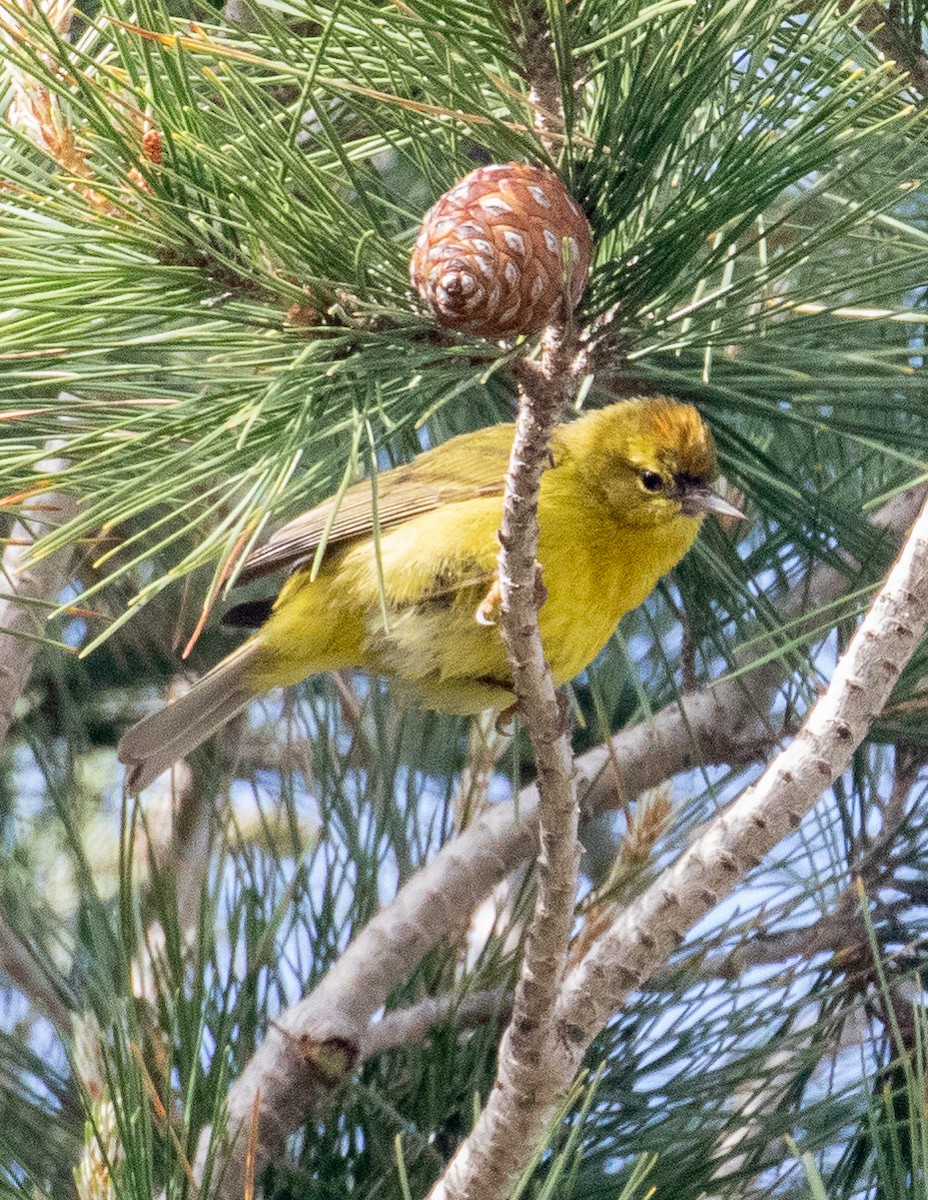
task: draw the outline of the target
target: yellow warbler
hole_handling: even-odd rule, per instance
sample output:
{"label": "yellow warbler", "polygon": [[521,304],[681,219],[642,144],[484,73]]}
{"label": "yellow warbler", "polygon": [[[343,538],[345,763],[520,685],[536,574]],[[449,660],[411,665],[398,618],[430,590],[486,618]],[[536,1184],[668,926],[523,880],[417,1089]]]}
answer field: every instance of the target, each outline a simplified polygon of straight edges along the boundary
{"label": "yellow warbler", "polygon": [[[283,567],[292,572],[274,600],[243,603],[226,615],[228,623],[257,627],[257,631],[183,695],[130,729],[120,741],[119,756],[128,766],[128,786],[137,791],[213,733],[258,694],[278,684],[291,685],[314,673],[356,667],[395,677],[426,707],[461,714],[509,707],[515,701],[506,651],[491,613],[506,470],[514,426],[504,424],[459,436],[378,477],[376,513],[380,555],[374,541],[375,511],[368,481],[292,520],[249,556],[240,578],[247,582]],[[567,682],[596,656],[624,614],[638,605],[692,545],[706,511],[741,515],[709,487],[717,469],[712,437],[695,408],[662,396],[627,401],[589,412],[556,430],[538,501],[539,558],[548,595],[538,615],[543,643],[556,683]],[[326,549],[317,577],[311,581],[309,567],[328,529]]]}

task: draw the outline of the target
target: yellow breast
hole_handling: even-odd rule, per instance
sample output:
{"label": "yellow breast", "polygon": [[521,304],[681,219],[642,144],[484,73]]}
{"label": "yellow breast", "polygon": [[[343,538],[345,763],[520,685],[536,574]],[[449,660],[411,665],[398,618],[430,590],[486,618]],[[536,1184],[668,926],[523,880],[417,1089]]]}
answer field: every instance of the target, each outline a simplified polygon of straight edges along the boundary
{"label": "yellow breast", "polygon": [[660,578],[678,562],[694,542],[701,520],[682,516],[658,526],[624,525],[590,504],[584,496],[574,497],[570,505],[564,495],[540,506],[539,522],[540,534],[539,557],[549,598],[538,614],[542,638],[556,684],[567,682],[587,666],[605,646],[623,616],[643,602]]}

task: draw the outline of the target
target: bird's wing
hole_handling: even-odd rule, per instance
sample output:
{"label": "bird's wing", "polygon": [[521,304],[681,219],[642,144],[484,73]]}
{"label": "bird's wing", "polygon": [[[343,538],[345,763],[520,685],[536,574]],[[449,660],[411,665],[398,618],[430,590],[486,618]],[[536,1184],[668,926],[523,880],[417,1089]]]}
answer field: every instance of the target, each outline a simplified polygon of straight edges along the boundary
{"label": "bird's wing", "polygon": [[286,566],[293,569],[307,562],[321,543],[328,525],[327,546],[371,535],[376,521],[380,529],[387,529],[446,504],[488,495],[502,495],[512,436],[512,425],[500,425],[458,437],[420,455],[410,463],[377,475],[377,502],[375,507],[369,479],[349,488],[338,501],[332,497],[287,523],[247,557],[237,582],[247,583]]}

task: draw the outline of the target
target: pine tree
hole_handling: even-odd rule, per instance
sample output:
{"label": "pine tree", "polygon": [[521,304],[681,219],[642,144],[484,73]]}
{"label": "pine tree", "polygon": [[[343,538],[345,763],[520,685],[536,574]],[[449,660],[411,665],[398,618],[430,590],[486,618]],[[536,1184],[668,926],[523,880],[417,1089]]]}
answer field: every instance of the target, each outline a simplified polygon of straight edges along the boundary
{"label": "pine tree", "polygon": [[[10,1197],[376,1197],[595,1197],[919,1194],[925,1187],[925,872],[926,540],[925,208],[928,9],[918,0],[623,0],[460,0],[233,0],[225,9],[144,1],[1,0],[0,180],[0,494],[8,521],[0,597],[0,984],[0,1183]],[[226,651],[218,616],[248,550],[291,514],[461,431],[658,392],[696,403],[713,428],[727,485],[741,496],[748,522],[707,522],[696,547],[570,689],[570,738],[542,728],[550,683],[531,675],[515,731],[417,711],[377,678],[333,675],[263,701],[136,801],[126,796],[114,749],[121,730]],[[425,210],[471,169],[512,160],[556,171],[593,227],[591,280],[568,327],[502,342],[441,327],[409,285],[408,262]],[[516,538],[531,532],[532,512],[509,491]],[[585,852],[574,888],[573,795]]]}

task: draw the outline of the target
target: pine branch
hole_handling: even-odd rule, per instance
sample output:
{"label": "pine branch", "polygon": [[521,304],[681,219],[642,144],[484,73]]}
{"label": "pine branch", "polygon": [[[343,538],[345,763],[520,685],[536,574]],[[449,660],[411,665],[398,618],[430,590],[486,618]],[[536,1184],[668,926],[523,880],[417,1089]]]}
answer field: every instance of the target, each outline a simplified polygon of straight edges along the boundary
{"label": "pine branch", "polygon": [[[557,154],[602,237],[587,311],[613,350],[590,395],[599,403],[608,371],[638,371],[671,392],[696,386],[703,363],[724,461],[770,524],[729,581],[704,572],[693,642],[709,661],[718,612],[743,612],[739,588],[859,541],[858,498],[895,481],[899,463],[921,455],[923,424],[910,332],[891,321],[920,322],[902,302],[920,277],[924,240],[909,182],[924,178],[916,124],[896,120],[905,107],[893,69],[877,72],[841,4],[817,5],[794,22],[785,4],[609,5],[501,0],[487,10],[425,1],[384,13],[363,4],[256,7],[250,34],[173,25],[163,4],[106,8],[157,33],[148,37],[86,17],[72,38],[51,38],[32,20],[35,49],[8,48],[73,122],[73,162],[57,151],[58,170],[16,139],[5,146],[8,325],[3,468],[7,491],[66,417],[70,487],[87,501],[56,543],[113,530],[108,570],[152,596],[169,580],[213,562],[215,591],[225,578],[221,567],[279,513],[333,489],[357,413],[372,419],[378,450],[413,451],[420,417],[432,442],[509,412],[497,347],[439,340],[408,308],[404,267],[409,236],[424,201],[470,165],[476,144],[495,160]],[[532,792],[478,820],[371,922],[315,993],[287,1012],[229,1095],[232,1189],[248,1195],[247,1143],[255,1116],[257,1170],[279,1155],[327,1085],[311,1067],[312,1047],[344,1036],[360,1049],[423,1024],[445,996],[370,1025],[389,993],[413,976],[423,954],[460,925],[490,886],[554,835]],[[769,662],[695,693],[582,760],[578,782],[600,812],[695,762],[745,763],[769,755],[785,729],[772,699],[790,672],[769,640]],[[330,869],[325,881],[355,929],[376,909],[379,858],[356,844],[347,825],[330,833],[362,885],[345,905],[344,876]],[[792,643],[822,636],[801,614],[852,589],[845,572],[817,570],[811,588],[770,618],[794,619]],[[208,1029],[220,1011],[237,1021],[241,1061],[265,1004],[249,1007],[247,985],[218,997],[209,985]],[[312,929],[313,970],[330,954],[329,923],[283,904],[274,912]],[[376,736],[371,759],[352,758],[365,787],[392,801],[396,777],[382,769]],[[397,843],[425,823],[404,792],[390,818]],[[208,822],[188,789],[189,849],[204,845]],[[502,34],[501,8],[541,37],[516,46]],[[163,163],[139,156],[146,121],[163,137]],[[446,744],[402,750],[405,760],[447,763]],[[177,879],[180,911],[201,885],[195,863]],[[341,750],[315,741],[313,766],[341,764]],[[295,973],[271,969],[270,1006]],[[63,413],[53,394],[60,377],[76,381]],[[424,837],[400,863],[400,878],[431,842]],[[666,649],[666,625],[656,629],[648,664]],[[254,857],[276,872],[279,847],[267,846]],[[252,922],[240,924],[240,946],[254,946]],[[128,1158],[150,1161],[151,1137]],[[678,576],[688,586],[699,567],[695,559]],[[309,326],[283,315],[299,303]],[[260,946],[278,944],[276,922]],[[769,469],[768,445],[784,450]]]}
{"label": "pine branch", "polygon": [[515,998],[513,1016],[500,1047],[496,1081],[478,1121],[479,1136],[472,1138],[474,1153],[465,1163],[458,1158],[432,1191],[432,1197],[505,1197],[511,1181],[502,1147],[510,1137],[515,1115],[534,1105],[549,1103],[548,1048],[554,1034],[553,1013],[565,966],[574,911],[580,851],[577,838],[579,819],[566,698],[555,690],[538,629],[537,609],[544,599],[537,561],[537,497],[551,438],[572,380],[563,330],[551,327],[546,333],[540,370],[526,363],[520,382],[520,407],[506,485],[499,562],[499,576],[503,616],[502,627],[519,704],[534,751],[538,773],[538,891]]}
{"label": "pine branch", "polygon": [[179,921],[184,936],[192,941],[198,932],[199,899],[209,870],[213,809],[205,775],[189,762],[181,760],[158,778],[147,795],[144,813],[145,839],[140,839],[137,853],[142,858],[151,857],[155,867],[155,879],[163,873],[172,873]]}
{"label": "pine branch", "polygon": [[[749,939],[729,953],[701,956],[699,960],[685,966],[688,980],[732,979],[741,978],[749,969],[782,963],[795,958],[809,959],[823,953],[837,954],[866,940],[866,929],[856,904],[856,894],[849,888],[840,899],[836,910],[817,917],[813,924],[768,935],[761,934]],[[679,976],[679,966],[674,964],[673,979]],[[845,899],[855,906],[849,909],[844,904]]]}
{"label": "pine branch", "polygon": [[379,1021],[371,1025],[358,1047],[358,1061],[363,1062],[396,1047],[424,1041],[432,1029],[451,1023],[458,1028],[480,1025],[506,1016],[511,1007],[512,999],[495,988],[484,991],[460,995],[450,994],[437,997],[427,997],[409,1008],[390,1011]]}
{"label": "pine branch", "polygon": [[212,813],[212,806],[207,803],[202,781],[197,779],[197,773],[186,762],[176,768],[179,778],[172,774],[173,812],[170,837],[163,849],[162,866],[169,860],[175,864],[178,914],[186,934],[191,938],[195,937],[198,914],[197,903],[208,871]]}

